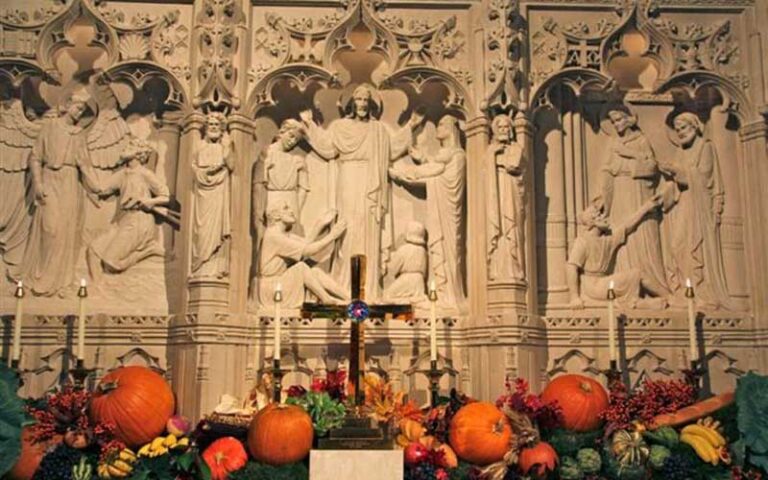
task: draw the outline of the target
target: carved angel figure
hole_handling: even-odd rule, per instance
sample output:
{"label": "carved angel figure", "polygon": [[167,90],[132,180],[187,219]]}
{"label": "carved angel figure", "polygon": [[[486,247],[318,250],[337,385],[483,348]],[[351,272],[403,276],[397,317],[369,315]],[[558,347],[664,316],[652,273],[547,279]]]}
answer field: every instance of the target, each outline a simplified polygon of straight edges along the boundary
{"label": "carved angel figure", "polygon": [[0,101],[0,190],[2,197],[0,204],[0,253],[7,267],[7,276],[13,280],[18,280],[21,274],[20,269],[29,232],[32,212],[32,205],[27,179],[29,164],[28,158],[40,130],[39,124],[30,121],[24,114],[22,100],[15,98]]}
{"label": "carved angel figure", "polygon": [[79,182],[79,166],[88,162],[87,140],[80,122],[88,106],[89,95],[83,90],[74,93],[63,106],[63,115],[45,121],[30,155],[29,160],[36,207],[23,263],[23,279],[34,294],[47,296],[54,295],[73,283],[76,258],[79,250],[80,234],[83,218],[83,190]]}
{"label": "carved angel figure", "polygon": [[[120,164],[120,153],[131,131],[117,109],[117,101],[109,85],[93,80],[87,88],[81,86],[62,104],[58,116],[52,116],[44,122],[29,158],[33,191],[36,206],[23,263],[23,278],[34,294],[47,296],[66,293],[62,290],[73,283],[75,264],[79,251],[84,221],[84,196],[88,195],[95,205],[99,206],[93,192],[84,189],[80,182],[81,167],[93,167],[93,177],[108,177]],[[90,109],[97,115],[92,124],[86,125],[82,117]]]}
{"label": "carved angel figure", "polygon": [[107,197],[119,193],[119,210],[116,219],[107,231],[96,237],[87,249],[86,256],[91,276],[98,281],[104,269],[115,274],[124,271],[144,259],[156,255],[163,255],[163,249],[157,239],[157,229],[152,211],[158,206],[167,204],[169,200],[169,190],[147,166],[150,159],[156,153],[153,147],[144,140],[133,138],[123,151],[121,158],[126,167],[113,174],[105,183],[93,177],[92,168],[83,166],[82,170],[89,185],[101,197]]}

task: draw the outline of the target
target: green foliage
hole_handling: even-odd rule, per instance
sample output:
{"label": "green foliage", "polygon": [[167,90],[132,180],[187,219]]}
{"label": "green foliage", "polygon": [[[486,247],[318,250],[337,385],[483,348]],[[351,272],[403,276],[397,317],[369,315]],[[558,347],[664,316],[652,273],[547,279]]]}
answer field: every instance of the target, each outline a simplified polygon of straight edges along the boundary
{"label": "green foliage", "polygon": [[149,457],[139,457],[138,461],[134,464],[134,470],[130,480],[175,480],[179,478],[193,478],[197,480],[210,480],[211,476],[210,470],[206,463],[200,456],[195,448],[186,451],[172,450],[167,454],[151,458]]}
{"label": "green foliage", "polygon": [[584,473],[580,467],[578,461],[572,457],[567,456],[560,458],[559,474],[559,478],[563,480],[582,480],[584,477]]}
{"label": "green foliage", "polygon": [[759,375],[749,372],[738,380],[736,392],[736,402],[738,409],[737,419],[739,431],[746,445],[747,462],[768,472],[768,416],[764,414],[768,411],[768,377]]}
{"label": "green foliage", "polygon": [[662,469],[667,458],[671,455],[671,451],[666,447],[662,445],[652,445],[650,450],[649,463],[651,467],[655,470],[660,470]]}
{"label": "green foliage", "polygon": [[304,463],[295,463],[277,467],[264,464],[252,461],[249,461],[243,468],[229,475],[229,480],[308,480],[309,476],[308,470]]}
{"label": "green foliage", "polygon": [[449,480],[465,480],[471,478],[471,472],[476,468],[472,465],[463,461],[459,461],[458,467],[449,470]]}
{"label": "green foliage", "polygon": [[570,431],[563,429],[555,429],[544,435],[544,440],[551,444],[557,453],[559,457],[568,456],[575,457],[580,449],[585,448],[593,448],[598,438],[602,436],[602,430],[598,430],[582,433]]}
{"label": "green foliage", "polygon": [[289,397],[285,403],[298,405],[305,409],[312,418],[315,434],[319,437],[326,435],[329,431],[342,425],[346,410],[342,403],[331,398],[327,392],[313,392],[311,391],[300,397]]}
{"label": "green foliage", "polygon": [[592,448],[582,448],[577,453],[576,458],[580,468],[584,473],[591,474],[599,473],[602,467],[602,460],[599,452]]}
{"label": "green foliage", "polygon": [[663,446],[669,448],[675,448],[679,443],[679,435],[675,429],[669,426],[665,426],[655,430],[643,432],[643,436],[649,443]]}
{"label": "green foliage", "polygon": [[0,453],[0,478],[14,466],[21,452],[21,432],[26,420],[22,401],[18,396],[19,380],[17,374],[5,365],[0,365]]}

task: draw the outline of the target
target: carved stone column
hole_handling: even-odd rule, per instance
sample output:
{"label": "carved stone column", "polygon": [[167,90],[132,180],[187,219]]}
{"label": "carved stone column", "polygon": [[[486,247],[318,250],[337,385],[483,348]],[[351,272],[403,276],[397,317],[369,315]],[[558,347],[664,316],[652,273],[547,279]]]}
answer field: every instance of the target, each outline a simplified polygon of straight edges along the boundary
{"label": "carved stone column", "polygon": [[232,215],[231,234],[230,279],[231,285],[229,301],[232,310],[240,316],[246,312],[247,304],[253,239],[251,233],[252,220],[251,215],[251,168],[255,154],[253,150],[254,140],[253,122],[244,115],[235,113],[229,116],[229,128],[236,154],[236,164],[231,176],[231,211]]}
{"label": "carved stone column", "polygon": [[750,214],[745,215],[745,244],[748,257],[747,266],[747,273],[750,279],[753,312],[758,323],[757,328],[768,328],[768,323],[765,319],[768,312],[768,295],[764,287],[768,281],[768,239],[765,229],[768,224],[768,199],[764,192],[764,186],[768,176],[768,164],[766,160],[768,153],[767,139],[768,135],[768,126],[763,119],[743,126],[739,131],[742,143],[744,163],[741,174],[742,190],[748,203],[753,206],[748,209]]}
{"label": "carved stone column", "polygon": [[483,324],[487,311],[486,287],[487,283],[486,236],[485,192],[483,187],[485,175],[482,159],[488,142],[488,119],[484,117],[478,117],[467,122],[466,130],[467,142],[467,192],[466,196],[467,208],[467,288],[469,295],[470,324]]}

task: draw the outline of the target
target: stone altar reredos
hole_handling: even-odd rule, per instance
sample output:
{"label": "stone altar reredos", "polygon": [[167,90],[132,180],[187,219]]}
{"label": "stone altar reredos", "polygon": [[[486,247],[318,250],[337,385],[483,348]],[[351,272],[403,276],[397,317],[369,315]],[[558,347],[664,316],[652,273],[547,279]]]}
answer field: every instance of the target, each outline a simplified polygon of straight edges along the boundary
{"label": "stone altar reredos", "polygon": [[[747,370],[766,371],[768,238],[763,215],[768,210],[766,146],[767,42],[758,26],[768,23],[768,1],[716,1],[409,1],[289,2],[233,0],[155,3],[78,0],[18,2],[9,0],[0,4],[0,251],[4,278],[0,296],[4,352],[8,351],[14,307],[12,278],[21,278],[36,291],[25,298],[22,367],[27,370],[24,394],[37,394],[56,383],[70,363],[76,297],[72,283],[97,268],[101,278],[90,287],[87,362],[101,374],[120,365],[138,363],[165,371],[180,396],[182,413],[195,416],[213,409],[222,393],[244,397],[271,362],[272,307],[265,293],[279,281],[298,299],[316,300],[347,290],[339,268],[350,254],[365,253],[377,263],[365,285],[371,296],[416,304],[414,326],[391,322],[369,328],[368,369],[384,373],[417,399],[427,401],[429,357],[423,292],[434,278],[440,298],[439,366],[448,372],[443,384],[489,400],[499,394],[505,375],[527,376],[535,387],[564,371],[596,375],[607,366],[606,309],[599,293],[607,274],[623,281],[622,362],[632,383],[648,376],[671,376],[687,363],[687,324],[678,298],[682,276],[691,276],[702,293],[703,344],[713,389],[726,388]],[[297,309],[287,311],[283,355],[287,384],[303,383],[346,362],[346,327],[335,320],[301,321]],[[148,140],[157,154],[132,165],[122,156],[132,136]],[[624,238],[589,235],[604,216]],[[633,225],[630,218],[658,194],[658,207]],[[591,204],[601,209],[602,217],[581,215]]]}

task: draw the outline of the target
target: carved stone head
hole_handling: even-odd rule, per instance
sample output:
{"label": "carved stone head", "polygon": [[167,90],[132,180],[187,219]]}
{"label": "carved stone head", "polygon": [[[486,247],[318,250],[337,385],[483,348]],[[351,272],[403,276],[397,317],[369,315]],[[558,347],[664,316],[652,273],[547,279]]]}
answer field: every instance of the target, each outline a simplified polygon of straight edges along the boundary
{"label": "carved stone head", "polygon": [[426,246],[426,241],[427,233],[426,229],[422,223],[415,221],[410,221],[407,226],[406,230],[405,239],[406,242],[415,245]]}
{"label": "carved stone head", "polygon": [[266,215],[267,219],[267,225],[270,226],[280,223],[284,224],[289,229],[297,222],[296,215],[292,207],[286,201],[278,201],[267,209]]}
{"label": "carved stone head", "polygon": [[589,230],[596,229],[601,233],[610,233],[610,225],[607,217],[603,211],[595,205],[590,205],[583,210],[583,211],[579,213],[577,218],[580,224],[584,226]]}
{"label": "carved stone head", "polygon": [[460,132],[458,119],[452,115],[444,115],[437,124],[436,137],[444,146],[460,146]]}
{"label": "carved stone head", "polygon": [[220,112],[211,112],[206,117],[206,122],[204,132],[205,139],[212,142],[218,142],[223,135],[225,129],[226,119],[225,115]]}
{"label": "carved stone head", "polygon": [[624,136],[629,131],[637,128],[637,116],[629,110],[629,108],[621,104],[612,106],[607,110],[607,115],[611,123],[619,136]]}
{"label": "carved stone head", "polygon": [[695,141],[697,137],[703,135],[703,125],[699,118],[695,114],[688,112],[683,112],[676,116],[673,123],[675,131],[677,135],[680,146],[684,148],[689,148]]}
{"label": "carved stone head", "polygon": [[88,102],[90,97],[85,90],[77,90],[68,98],[63,107],[64,112],[74,123],[78,122],[88,108]]}
{"label": "carved stone head", "polygon": [[294,119],[286,119],[281,125],[278,135],[278,140],[281,144],[281,148],[286,152],[292,150],[305,136],[305,131],[303,125],[298,121]]}
{"label": "carved stone head", "polygon": [[156,151],[150,143],[140,138],[132,137],[127,145],[125,146],[120,155],[121,161],[128,163],[135,159],[140,165],[145,165],[156,155]]}
{"label": "carved stone head", "polygon": [[511,118],[506,115],[497,115],[493,120],[491,126],[493,137],[493,142],[500,143],[509,143],[515,140],[514,131]]}
{"label": "carved stone head", "polygon": [[364,120],[371,118],[377,118],[380,110],[379,106],[375,99],[372,87],[366,84],[362,84],[355,88],[351,97],[344,109],[345,115],[349,118]]}

